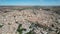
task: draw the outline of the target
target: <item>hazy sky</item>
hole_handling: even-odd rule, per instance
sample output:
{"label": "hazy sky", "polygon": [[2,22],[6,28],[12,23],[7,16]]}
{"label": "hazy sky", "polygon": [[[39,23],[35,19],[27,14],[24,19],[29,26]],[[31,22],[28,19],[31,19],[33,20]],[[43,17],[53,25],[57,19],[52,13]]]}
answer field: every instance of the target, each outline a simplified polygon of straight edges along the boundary
{"label": "hazy sky", "polygon": [[60,6],[60,0],[0,0],[0,5],[19,5],[17,6],[21,5],[26,6],[24,5],[28,6],[32,5],[30,6],[34,5],[36,5],[40,6],[38,5],[43,6]]}

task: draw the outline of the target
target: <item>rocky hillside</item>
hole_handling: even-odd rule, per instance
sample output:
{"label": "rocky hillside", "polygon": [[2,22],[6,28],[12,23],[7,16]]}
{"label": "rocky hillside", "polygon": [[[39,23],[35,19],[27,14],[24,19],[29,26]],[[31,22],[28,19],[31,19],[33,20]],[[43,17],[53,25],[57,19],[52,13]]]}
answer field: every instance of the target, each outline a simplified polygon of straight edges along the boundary
{"label": "rocky hillside", "polygon": [[21,9],[13,8],[15,9],[11,8],[0,8],[0,34],[60,34],[60,15],[54,11],[48,10],[49,11],[46,10],[33,8],[25,8]]}

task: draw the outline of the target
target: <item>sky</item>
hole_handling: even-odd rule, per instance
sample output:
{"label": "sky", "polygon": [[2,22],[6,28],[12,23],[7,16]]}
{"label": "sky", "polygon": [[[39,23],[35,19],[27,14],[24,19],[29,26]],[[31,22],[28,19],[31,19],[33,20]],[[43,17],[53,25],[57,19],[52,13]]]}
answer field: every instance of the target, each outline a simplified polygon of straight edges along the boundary
{"label": "sky", "polygon": [[8,6],[12,5],[23,6],[60,6],[60,0],[0,0],[0,6],[3,5],[3,6],[6,5],[10,5]]}

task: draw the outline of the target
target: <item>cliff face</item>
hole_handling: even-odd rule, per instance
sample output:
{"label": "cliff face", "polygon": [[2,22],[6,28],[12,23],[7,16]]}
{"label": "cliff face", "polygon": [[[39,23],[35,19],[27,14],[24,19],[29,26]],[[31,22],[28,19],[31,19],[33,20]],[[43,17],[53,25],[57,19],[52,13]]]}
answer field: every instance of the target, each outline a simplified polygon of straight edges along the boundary
{"label": "cliff face", "polygon": [[34,8],[27,8],[29,9],[23,8],[25,9],[18,9],[20,10],[16,9],[6,9],[2,10],[4,9],[0,10],[0,34],[60,34],[60,15],[55,13],[56,12],[52,11],[40,10],[41,9],[38,10]]}

